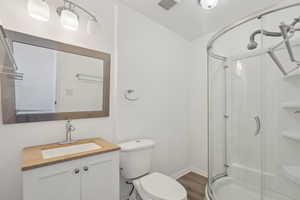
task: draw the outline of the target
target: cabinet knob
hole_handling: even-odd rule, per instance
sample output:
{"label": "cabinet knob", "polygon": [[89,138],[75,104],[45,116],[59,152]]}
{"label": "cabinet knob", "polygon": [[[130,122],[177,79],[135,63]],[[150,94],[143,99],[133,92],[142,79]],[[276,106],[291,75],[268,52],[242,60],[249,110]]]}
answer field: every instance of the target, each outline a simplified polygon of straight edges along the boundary
{"label": "cabinet knob", "polygon": [[89,170],[88,166],[84,166],[83,169],[84,171],[88,171]]}
{"label": "cabinet knob", "polygon": [[74,168],[74,174],[76,174],[76,175],[80,173],[80,169],[76,168],[75,170]]}

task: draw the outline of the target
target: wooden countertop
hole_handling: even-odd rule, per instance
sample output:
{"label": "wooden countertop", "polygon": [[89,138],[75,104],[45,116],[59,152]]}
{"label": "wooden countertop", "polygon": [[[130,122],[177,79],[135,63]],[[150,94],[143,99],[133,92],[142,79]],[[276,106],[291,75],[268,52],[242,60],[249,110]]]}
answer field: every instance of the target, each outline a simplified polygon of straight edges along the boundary
{"label": "wooden countertop", "polygon": [[[113,151],[116,151],[120,149],[120,147],[116,145],[106,141],[100,138],[95,138],[93,139],[87,139],[78,141],[71,144],[50,144],[37,146],[29,147],[23,149],[22,161],[21,168],[23,171],[49,165],[60,162],[76,159],[88,156],[100,154]],[[42,150],[43,150],[62,147],[75,145],[78,144],[84,144],[86,143],[94,143],[102,147],[102,148],[95,150],[89,151],[73,154],[47,159],[44,159],[42,155]]]}

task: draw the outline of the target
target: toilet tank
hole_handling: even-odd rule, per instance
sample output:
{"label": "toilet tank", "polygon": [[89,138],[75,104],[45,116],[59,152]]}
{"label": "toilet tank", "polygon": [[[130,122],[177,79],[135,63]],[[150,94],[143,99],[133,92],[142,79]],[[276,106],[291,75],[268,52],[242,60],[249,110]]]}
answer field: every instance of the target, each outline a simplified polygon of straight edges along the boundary
{"label": "toilet tank", "polygon": [[150,172],[151,168],[152,160],[152,154],[155,143],[153,140],[143,139],[138,139],[140,140],[136,140],[123,143],[119,144],[121,148],[120,162],[121,172],[122,176],[126,179],[134,179],[138,177],[142,176]]}

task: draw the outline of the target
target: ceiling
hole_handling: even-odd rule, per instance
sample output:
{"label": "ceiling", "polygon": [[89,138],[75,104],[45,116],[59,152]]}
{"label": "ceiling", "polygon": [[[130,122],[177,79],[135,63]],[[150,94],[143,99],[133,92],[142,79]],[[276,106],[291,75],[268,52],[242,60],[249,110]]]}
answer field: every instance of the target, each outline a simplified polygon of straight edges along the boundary
{"label": "ceiling", "polygon": [[159,0],[120,0],[125,4],[157,22],[181,35],[189,40],[195,39],[205,34],[212,32],[238,20],[247,15],[261,9],[262,9],[270,6],[281,0],[219,0],[219,3],[217,7],[211,10],[205,10],[200,7],[197,0],[181,0],[181,3],[172,8],[171,10],[167,11],[158,6]]}

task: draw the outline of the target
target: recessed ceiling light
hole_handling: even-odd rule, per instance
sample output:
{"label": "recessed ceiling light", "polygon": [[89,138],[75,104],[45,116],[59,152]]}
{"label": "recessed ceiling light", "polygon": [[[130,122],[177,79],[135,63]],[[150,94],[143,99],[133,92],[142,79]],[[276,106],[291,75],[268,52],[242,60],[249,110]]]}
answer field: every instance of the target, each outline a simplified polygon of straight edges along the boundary
{"label": "recessed ceiling light", "polygon": [[202,8],[207,9],[212,9],[216,7],[218,3],[218,0],[199,0],[199,2],[202,7]]}

